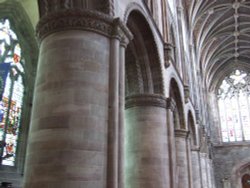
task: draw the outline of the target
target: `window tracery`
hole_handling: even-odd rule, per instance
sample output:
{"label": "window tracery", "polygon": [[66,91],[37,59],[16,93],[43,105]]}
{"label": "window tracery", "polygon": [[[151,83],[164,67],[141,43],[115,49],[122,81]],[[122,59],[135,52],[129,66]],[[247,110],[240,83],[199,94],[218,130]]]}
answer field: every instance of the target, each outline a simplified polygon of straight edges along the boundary
{"label": "window tracery", "polygon": [[1,157],[0,161],[2,165],[14,166],[15,164],[17,144],[18,139],[21,116],[22,107],[24,90],[23,80],[24,70],[24,61],[21,56],[21,49],[18,40],[17,36],[11,28],[10,21],[7,19],[0,19],[0,153]]}
{"label": "window tracery", "polygon": [[250,140],[250,105],[249,107],[250,101],[250,74],[246,72],[240,70],[236,70],[233,72],[223,80],[217,92],[219,110],[220,116],[222,141],[225,142],[248,141]]}

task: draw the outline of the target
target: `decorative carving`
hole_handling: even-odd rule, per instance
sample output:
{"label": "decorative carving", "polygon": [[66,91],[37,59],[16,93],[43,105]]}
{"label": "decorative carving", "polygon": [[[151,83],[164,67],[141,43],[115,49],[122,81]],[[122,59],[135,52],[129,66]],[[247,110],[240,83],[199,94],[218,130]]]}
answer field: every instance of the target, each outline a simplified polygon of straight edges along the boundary
{"label": "decorative carving", "polygon": [[109,12],[111,16],[114,16],[115,12],[114,14],[114,0],[109,0]]}
{"label": "decorative carving", "polygon": [[127,97],[126,98],[126,103],[125,105],[126,109],[138,106],[155,106],[157,107],[166,108],[167,103],[166,102],[166,98],[164,96],[156,94],[137,94],[139,95],[135,95]]}
{"label": "decorative carving", "polygon": [[69,30],[89,30],[111,37],[128,38],[128,40],[132,40],[132,35],[126,27],[119,19],[115,19],[105,14],[99,12],[87,10],[83,11],[78,9],[70,9],[68,10],[64,10],[49,14],[43,17],[39,22],[37,26],[37,37],[41,40],[50,34],[60,31]]}
{"label": "decorative carving", "polygon": [[119,37],[121,41],[126,43],[126,46],[129,42],[129,41],[133,39],[133,35],[132,34],[129,30],[123,23],[120,19],[121,18],[117,18],[113,20],[113,31],[112,36],[115,37]]}
{"label": "decorative carving", "polygon": [[174,54],[174,46],[170,43],[165,43],[164,46],[164,56],[165,68],[168,68],[170,66],[170,62],[174,62],[174,56],[173,58]]}
{"label": "decorative carving", "polygon": [[114,16],[114,4],[113,0],[103,0],[103,1],[102,3],[98,3],[100,4],[99,11],[101,11],[111,16]]}
{"label": "decorative carving", "polygon": [[39,6],[39,10],[40,14],[41,17],[51,13],[56,12],[60,10],[72,9],[76,9],[87,10],[85,9],[100,11],[103,13],[113,16],[114,15],[114,11],[113,0],[39,0],[38,2]]}

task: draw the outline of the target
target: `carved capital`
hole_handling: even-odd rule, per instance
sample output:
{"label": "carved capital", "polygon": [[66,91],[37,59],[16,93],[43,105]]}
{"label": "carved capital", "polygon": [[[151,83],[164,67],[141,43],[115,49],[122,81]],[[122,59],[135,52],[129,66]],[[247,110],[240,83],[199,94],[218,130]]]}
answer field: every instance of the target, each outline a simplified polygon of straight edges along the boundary
{"label": "carved capital", "polygon": [[173,112],[176,110],[177,106],[176,107],[176,102],[171,98],[167,98],[167,104],[166,108],[172,111]]}
{"label": "carved capital", "polygon": [[63,10],[48,14],[42,17],[37,26],[37,35],[40,40],[53,33],[61,31],[70,30],[86,30],[91,31],[110,37],[126,38],[131,41],[132,35],[126,27],[119,19],[115,19],[105,14],[95,11],[88,10],[72,9]]}
{"label": "carved capital", "polygon": [[181,129],[176,129],[175,132],[175,137],[185,138],[186,139],[189,135],[189,131]]}
{"label": "carved capital", "polygon": [[97,11],[113,16],[114,14],[114,4],[113,0],[38,0],[39,9],[40,17],[42,17],[45,15],[55,12],[68,9],[94,10]]}
{"label": "carved capital", "polygon": [[119,38],[122,44],[124,44],[126,47],[129,42],[129,41],[133,39],[133,35],[132,34],[127,27],[120,19],[121,18],[117,18],[113,20],[113,31],[112,36],[115,37]]}
{"label": "carved capital", "polygon": [[125,105],[126,109],[129,108],[140,106],[153,106],[157,107],[166,108],[166,98],[164,96],[155,94],[137,94],[139,95],[135,95],[127,97],[126,98],[126,103]]}

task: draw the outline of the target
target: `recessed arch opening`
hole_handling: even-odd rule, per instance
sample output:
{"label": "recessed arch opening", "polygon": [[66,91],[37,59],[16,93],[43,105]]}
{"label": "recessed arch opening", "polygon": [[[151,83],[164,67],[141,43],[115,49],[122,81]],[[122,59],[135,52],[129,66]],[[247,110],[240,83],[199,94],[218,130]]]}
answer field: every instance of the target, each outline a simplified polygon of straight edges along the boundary
{"label": "recessed arch opening", "polygon": [[128,44],[125,55],[125,66],[126,72],[125,70],[126,82],[126,96],[130,96],[130,95],[146,93],[151,94],[163,94],[163,79],[158,51],[151,28],[143,15],[137,10],[130,11],[127,21],[127,26],[130,30],[133,35],[133,40]]}

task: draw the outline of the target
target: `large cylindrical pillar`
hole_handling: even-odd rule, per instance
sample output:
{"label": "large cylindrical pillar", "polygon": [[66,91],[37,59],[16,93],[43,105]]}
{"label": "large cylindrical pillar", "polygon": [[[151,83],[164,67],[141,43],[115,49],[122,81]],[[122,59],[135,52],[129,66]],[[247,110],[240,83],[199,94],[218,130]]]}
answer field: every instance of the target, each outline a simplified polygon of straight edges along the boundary
{"label": "large cylindrical pillar", "polygon": [[169,158],[166,119],[166,99],[159,95],[143,94],[141,95],[133,96],[126,98],[125,139],[125,188],[170,188],[169,175]]}
{"label": "large cylindrical pillar", "polygon": [[24,183],[24,188],[42,188],[47,187],[60,188],[79,187],[90,188],[118,187],[118,158],[119,92],[119,80],[120,38],[128,31],[118,20],[114,20],[107,15],[97,12],[78,9],[71,9],[63,3],[65,10],[59,9],[52,9],[56,12],[48,13],[42,17],[38,26],[38,35],[41,41],[36,83],[35,84],[34,100],[33,111],[31,119],[31,126],[27,156]]}

